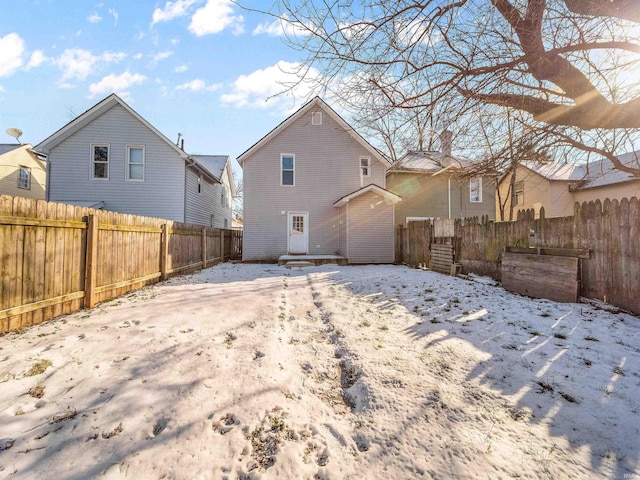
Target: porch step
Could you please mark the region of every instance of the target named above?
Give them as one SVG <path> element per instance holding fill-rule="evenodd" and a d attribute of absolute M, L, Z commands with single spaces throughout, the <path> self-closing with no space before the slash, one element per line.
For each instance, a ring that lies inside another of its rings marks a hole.
<path fill-rule="evenodd" d="M 287 268 L 293 268 L 291 267 L 301 268 L 311 266 L 315 266 L 315 263 L 311 261 L 306 261 L 301 260 L 297 261 L 287 261 L 284 266 Z"/>

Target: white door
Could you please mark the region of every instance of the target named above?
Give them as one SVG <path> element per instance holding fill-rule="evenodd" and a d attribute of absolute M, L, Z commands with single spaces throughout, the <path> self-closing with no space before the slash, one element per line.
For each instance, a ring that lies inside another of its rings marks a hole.
<path fill-rule="evenodd" d="M 308 254 L 308 213 L 289 213 L 288 221 L 289 254 Z"/>

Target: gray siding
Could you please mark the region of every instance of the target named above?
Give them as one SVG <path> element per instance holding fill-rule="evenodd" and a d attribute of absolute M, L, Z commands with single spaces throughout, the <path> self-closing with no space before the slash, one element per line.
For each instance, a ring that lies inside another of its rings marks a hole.
<path fill-rule="evenodd" d="M 351 200 L 348 205 L 349 227 L 348 239 L 349 245 L 349 263 L 394 263 L 394 257 L 394 205 L 387 201 L 381 196 L 373 192 L 368 192 Z"/>
<path fill-rule="evenodd" d="M 449 212 L 449 178 L 445 175 L 431 176 L 431 174 L 407 173 L 390 173 L 387 177 L 387 188 L 404 199 L 396 205 L 396 224 L 404 224 L 406 217 L 421 217 L 448 218 Z M 491 220 L 495 220 L 495 179 L 488 177 L 482 177 L 482 203 L 470 202 L 469 180 L 451 177 L 451 214 L 453 218 L 481 216 L 488 215 Z"/>
<path fill-rule="evenodd" d="M 323 116 L 323 125 L 311 125 L 311 111 L 307 111 L 243 162 L 244 201 L 244 223 L 243 256 L 245 260 L 259 260 L 276 259 L 287 252 L 287 211 L 309 212 L 309 254 L 330 254 L 341 251 L 339 229 L 339 211 L 332 205 L 340 198 L 361 188 L 360 156 L 371 156 L 366 149 L 355 140 L 325 112 Z M 280 157 L 282 153 L 295 154 L 295 186 L 281 186 Z M 371 157 L 371 176 L 364 179 L 364 186 L 373 183 L 384 188 L 386 166 Z"/>
<path fill-rule="evenodd" d="M 51 201 L 103 201 L 105 210 L 184 221 L 184 202 L 185 162 L 171 147 L 118 104 L 49 151 L 50 172 L 49 197 Z M 90 180 L 90 147 L 92 143 L 109 143 L 109 180 Z M 126 181 L 126 145 L 145 145 L 145 182 Z"/>
<path fill-rule="evenodd" d="M 227 220 L 227 224 L 226 228 L 231 229 L 231 210 L 228 198 L 230 193 L 225 191 L 225 206 L 221 202 L 221 194 L 227 189 L 225 185 L 208 181 L 204 176 L 201 185 L 201 193 L 198 193 L 198 182 L 199 172 L 191 168 L 187 168 L 186 179 L 186 197 L 185 222 L 190 223 L 211 226 L 218 228 L 225 228 L 225 219 Z M 214 219 L 213 225 L 211 225 L 211 214 Z"/>

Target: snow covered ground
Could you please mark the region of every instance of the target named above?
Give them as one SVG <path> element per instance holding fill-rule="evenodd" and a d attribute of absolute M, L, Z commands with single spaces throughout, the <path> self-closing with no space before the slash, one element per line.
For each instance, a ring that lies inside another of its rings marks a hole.
<path fill-rule="evenodd" d="M 640 318 L 604 311 L 585 304 L 562 304 L 512 295 L 485 278 L 461 279 L 399 266 L 319 267 L 291 270 L 273 265 L 223 265 L 173 280 L 27 330 L 0 337 L 0 439 L 15 439 L 12 447 L 0 453 L 0 478 L 21 479 L 242 479 L 593 478 L 640 479 Z"/>

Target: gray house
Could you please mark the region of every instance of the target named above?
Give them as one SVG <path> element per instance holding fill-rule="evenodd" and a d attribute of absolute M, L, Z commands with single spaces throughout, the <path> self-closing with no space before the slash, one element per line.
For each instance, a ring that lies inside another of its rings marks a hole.
<path fill-rule="evenodd" d="M 86 206 L 130 214 L 155 217 L 222 228 L 231 228 L 231 206 L 234 190 L 229 156 L 190 155 L 168 139 L 115 94 L 111 94 L 37 145 L 36 150 L 47 154 L 49 165 L 47 193 L 50 201 Z"/>
<path fill-rule="evenodd" d="M 401 198 L 385 189 L 385 174 L 389 164 L 388 160 L 357 133 L 332 109 L 317 96 L 238 157 L 238 161 L 243 169 L 244 195 L 244 216 L 243 259 L 250 261 L 273 261 L 284 255 L 338 255 L 345 258 L 351 263 L 390 263 L 394 261 L 394 206 Z"/>

